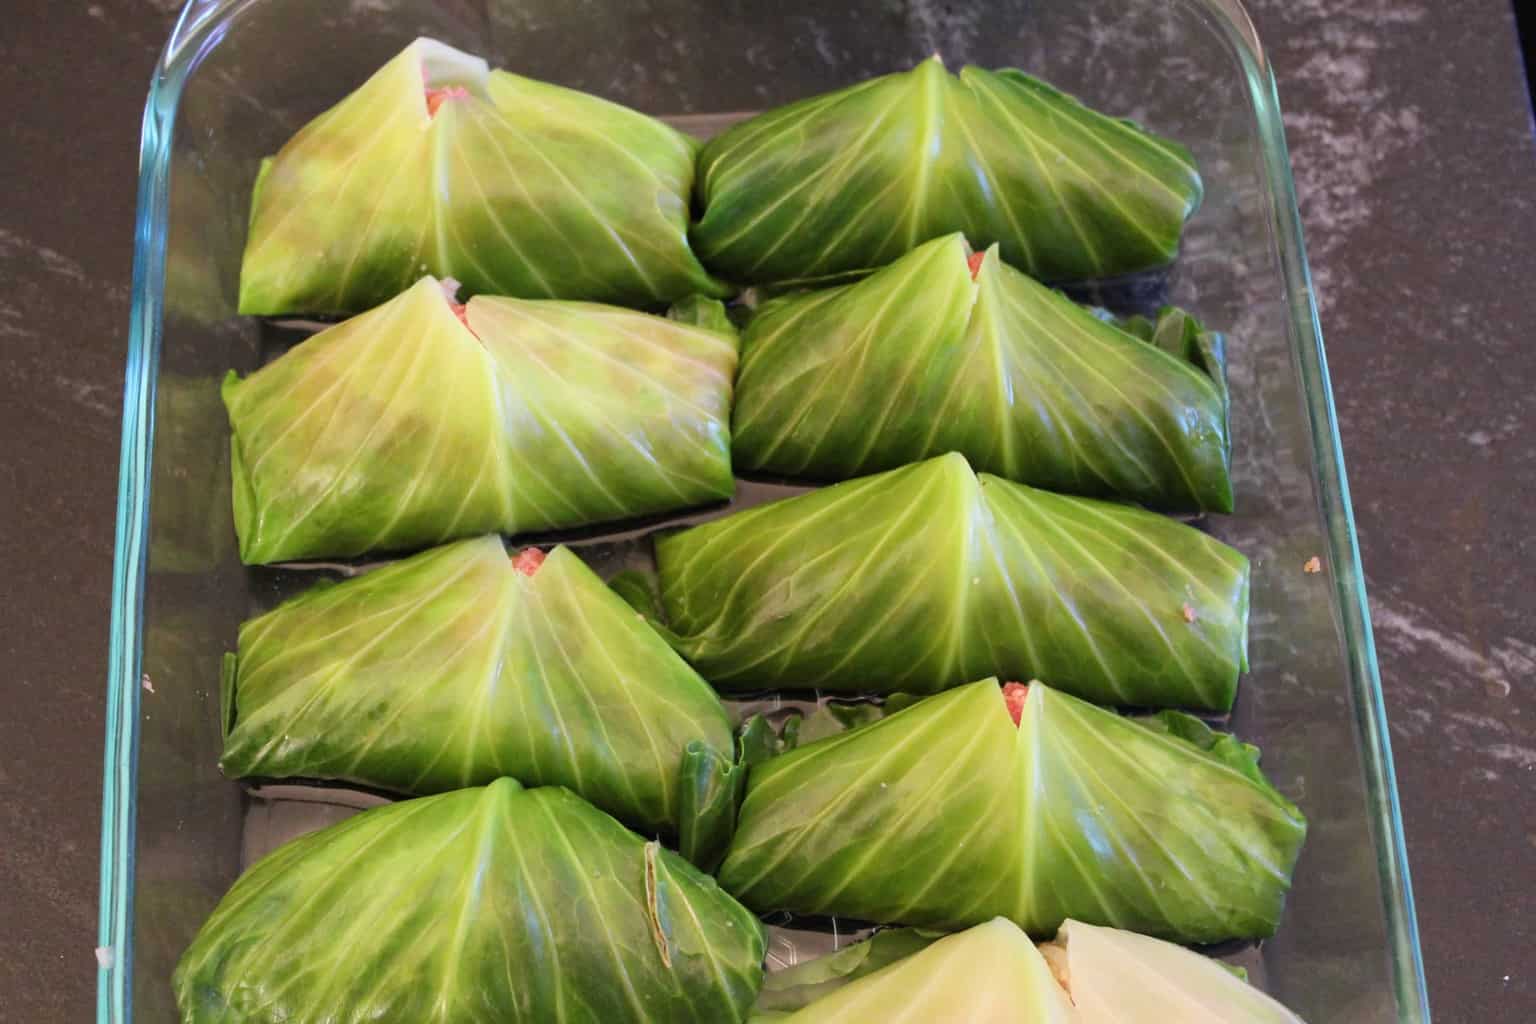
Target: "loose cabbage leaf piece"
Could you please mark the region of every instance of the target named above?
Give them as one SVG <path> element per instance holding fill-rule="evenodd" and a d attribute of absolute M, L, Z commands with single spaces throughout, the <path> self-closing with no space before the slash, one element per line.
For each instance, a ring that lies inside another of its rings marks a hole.
<path fill-rule="evenodd" d="M 873 723 L 775 757 L 751 768 L 736 833 L 718 877 L 748 907 L 953 929 L 1005 916 L 1038 937 L 1050 935 L 1069 917 L 1189 942 L 1264 937 L 1274 932 L 1306 828 L 1301 812 L 1263 779 L 1234 766 L 1217 753 L 1036 683 L 1028 686 L 1017 726 L 994 680 L 984 680 L 924 700 Z"/>
<path fill-rule="evenodd" d="M 569 527 L 664 511 L 726 498 L 732 493 L 728 417 L 737 346 L 733 334 L 657 316 L 587 303 L 475 297 L 456 315 L 435 279 L 425 278 L 385 305 L 323 331 L 242 381 L 231 373 L 223 393 L 233 431 L 234 509 L 243 560 L 258 563 L 417 548 L 467 536 Z"/>
<path fill-rule="evenodd" d="M 845 947 L 833 953 L 780 970 L 767 972 L 753 1009 L 753 1020 L 769 1012 L 785 1015 L 809 1005 L 854 981 L 881 970 L 926 948 L 946 936 L 943 932 L 912 928 L 882 928 L 868 938 Z"/>
<path fill-rule="evenodd" d="M 1230 971 L 1225 965 L 1173 944 L 1143 935 L 1067 920 L 1054 940 L 1040 948 L 1058 976 L 1069 989 L 1081 1024 L 1163 1024 L 1177 1020 L 1181 1024 L 1302 1024 L 1301 1020 L 1282 1005 Z"/>
<path fill-rule="evenodd" d="M 231 776 L 304 777 L 347 781 L 408 794 L 426 794 L 485 784 L 504 774 L 530 785 L 564 785 L 634 828 L 688 838 L 685 854 L 723 851 L 734 810 L 728 787 L 703 818 L 681 818 L 684 793 L 733 768 L 732 722 L 712 689 L 567 547 L 557 547 L 541 564 L 524 551 L 515 568 L 497 537 L 484 537 L 440 547 L 337 584 L 311 590 L 242 626 L 233 694 L 233 727 L 226 737 L 221 766 Z M 705 776 L 686 777 L 685 765 Z"/>
<path fill-rule="evenodd" d="M 953 76 L 935 56 L 906 72 L 891 74 L 766 112 L 733 127 L 703 146 L 695 189 L 704 214 L 692 231 L 693 245 L 706 265 L 736 282 L 768 282 L 818 278 L 885 265 L 926 240 L 958 231 L 983 246 L 999 243 L 1004 260 L 1034 277 L 1053 280 L 1099 277 L 1155 268 L 1175 259 L 1184 222 L 1200 204 L 1203 186 L 1187 150 L 1123 120 L 1106 117 L 1023 72 L 966 67 Z"/>
<path fill-rule="evenodd" d="M 796 1012 L 774 1011 L 759 1004 L 750 1020 L 754 1024 L 781 1021 L 791 1024 L 988 1024 L 1075 1024 L 1077 1019 L 1068 996 L 1054 978 L 1044 958 L 1025 934 L 1007 920 L 997 919 L 936 940 L 916 936 L 917 950 L 870 973 L 857 973 Z M 819 959 L 781 973 L 811 977 L 825 969 Z M 880 941 L 880 935 L 822 960 L 837 959 Z M 884 949 L 872 951 L 875 957 L 884 957 Z"/>
<path fill-rule="evenodd" d="M 239 308 L 243 314 L 346 313 L 368 309 L 406 288 L 424 272 L 457 278 L 473 293 L 594 300 L 636 305 L 661 304 L 694 292 L 726 294 L 699 264 L 686 240 L 696 143 L 657 120 L 590 95 L 488 68 L 484 61 L 429 39 L 418 39 L 346 98 L 301 129 L 259 172 L 242 268 Z"/>
<path fill-rule="evenodd" d="M 837 480 L 884 470 L 954 450 L 981 471 L 1061 492 L 1126 498 L 1166 510 L 1231 512 L 1230 451 L 1223 389 L 1205 370 L 1199 350 L 1169 352 L 1120 329 L 1003 263 L 996 247 L 972 256 L 960 234 L 930 241 L 859 283 L 771 300 L 756 312 L 742 336 L 743 352 L 733 416 L 733 444 L 738 468 L 784 476 Z"/>
<path fill-rule="evenodd" d="M 972 472 L 962 455 L 952 454 L 751 509 L 656 540 L 661 596 L 675 645 L 715 687 L 728 691 L 817 688 L 828 692 L 929 693 L 991 674 L 1018 679 L 1040 678 L 1079 696 L 1107 704 L 1228 709 L 1245 661 L 1249 566 L 1243 555 L 1193 528 L 1143 510 L 1091 499 L 1061 496 Z"/>
<path fill-rule="evenodd" d="M 1178 358 L 1198 366 L 1216 383 L 1221 397 L 1224 417 L 1230 418 L 1230 389 L 1227 374 L 1226 340 L 1221 333 L 1209 330 L 1190 314 L 1176 307 L 1166 306 L 1159 310 L 1156 320 L 1140 315 L 1111 320 L 1119 328 Z"/>
<path fill-rule="evenodd" d="M 173 981 L 184 1024 L 245 1024 L 327 1020 L 427 1022 L 499 1021 L 535 1024 L 646 1024 L 659 1020 L 740 1021 L 760 986 L 764 938 L 758 921 L 706 876 L 676 855 L 637 836 L 568 791 L 557 787 L 526 790 L 510 778 L 489 785 L 377 808 L 281 847 L 247 871 L 221 901 L 180 962 Z"/>

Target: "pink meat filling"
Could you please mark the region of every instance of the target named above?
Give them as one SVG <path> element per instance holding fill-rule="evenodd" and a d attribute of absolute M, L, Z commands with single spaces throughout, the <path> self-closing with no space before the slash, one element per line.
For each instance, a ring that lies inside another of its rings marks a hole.
<path fill-rule="evenodd" d="M 462 86 L 451 86 L 443 88 L 425 88 L 425 96 L 429 117 L 435 116 L 443 103 L 450 99 L 463 98 L 469 95 L 468 90 Z"/>
<path fill-rule="evenodd" d="M 438 282 L 450 310 L 467 330 L 478 339 L 478 335 L 470 324 L 467 314 L 467 303 L 457 302 L 457 294 L 460 287 L 459 282 L 451 278 L 443 278 Z"/>
<path fill-rule="evenodd" d="M 1025 704 L 1029 690 L 1028 685 L 1015 682 L 1008 682 L 1002 688 L 1002 694 L 1009 713 L 1015 725 L 1020 725 Z"/>
<path fill-rule="evenodd" d="M 512 558 L 512 565 L 515 570 L 529 577 L 534 576 L 545 560 L 546 556 L 545 552 L 535 547 L 529 547 L 521 550 Z"/>
<path fill-rule="evenodd" d="M 973 280 L 976 280 L 982 265 L 985 255 L 985 251 L 979 251 L 971 254 L 967 260 L 968 267 Z"/>

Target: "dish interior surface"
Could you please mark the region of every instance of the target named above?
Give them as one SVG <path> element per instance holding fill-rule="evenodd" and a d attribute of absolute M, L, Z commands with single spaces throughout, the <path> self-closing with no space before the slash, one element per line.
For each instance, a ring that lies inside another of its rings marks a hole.
<path fill-rule="evenodd" d="M 600 94 L 705 136 L 749 112 L 899 69 L 938 52 L 948 65 L 1018 66 L 1113 114 L 1129 117 L 1192 148 L 1206 183 L 1205 201 L 1189 225 L 1179 262 L 1167 272 L 1084 287 L 1075 295 L 1125 314 L 1176 302 L 1228 336 L 1237 511 L 1202 524 L 1253 559 L 1250 662 L 1229 727 L 1263 749 L 1265 771 L 1309 816 L 1310 830 L 1280 933 L 1260 947 L 1221 951 L 1249 968 L 1253 979 L 1313 1024 L 1426 1019 L 1380 702 L 1328 392 L 1269 73 L 1239 11 L 1226 0 L 1004 0 L 986 5 L 890 0 L 838 4 L 687 0 L 466 0 L 313 5 L 307 0 L 193 3 L 166 54 L 147 112 L 133 342 L 129 372 L 104 844 L 101 1021 L 176 1019 L 169 976 L 196 929 L 245 864 L 287 838 L 334 821 L 379 798 L 340 789 L 293 786 L 240 787 L 218 773 L 220 661 L 241 623 L 327 570 L 245 569 L 238 560 L 230 514 L 229 431 L 218 389 L 226 370 L 253 371 L 313 328 L 236 316 L 235 305 L 250 191 L 259 160 L 419 35 L 430 35 L 520 73 Z M 563 534 L 602 575 L 650 564 L 648 532 L 727 511 L 718 507 L 654 522 Z M 773 930 L 770 966 L 817 956 L 862 933 L 823 920 Z M 794 489 L 745 481 L 731 507 L 746 507 Z M 1316 555 L 1324 572 L 1302 569 Z"/>

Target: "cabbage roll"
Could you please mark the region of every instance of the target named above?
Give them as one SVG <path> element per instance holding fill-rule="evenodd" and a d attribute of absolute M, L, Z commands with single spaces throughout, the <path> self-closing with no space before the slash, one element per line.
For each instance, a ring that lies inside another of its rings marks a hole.
<path fill-rule="evenodd" d="M 992 678 L 910 704 L 869 725 L 822 739 L 753 766 L 733 839 L 718 876 L 724 887 L 753 910 L 822 915 L 956 930 L 1004 916 L 1034 936 L 1049 937 L 1068 917 L 1194 944 L 1268 937 L 1276 928 L 1307 826 L 1301 812 L 1263 777 L 1255 749 L 1176 712 L 1141 720 L 1123 717 L 1038 683 L 999 685 Z"/>
<path fill-rule="evenodd" d="M 962 456 L 951 454 L 750 509 L 656 540 L 660 595 L 674 645 L 721 690 L 814 689 L 834 693 L 930 693 L 988 675 L 1045 679 L 1063 690 L 1104 704 L 1229 709 L 1246 659 L 1249 565 L 1244 555 L 1191 527 L 1144 510 L 1092 499 L 1062 496 L 972 471 Z"/>
<path fill-rule="evenodd" d="M 344 781 L 407 794 L 426 794 L 485 784 L 506 774 L 528 785 L 563 785 L 635 829 L 679 839 L 686 857 L 708 864 L 723 850 L 734 812 L 732 722 L 714 691 L 569 548 L 558 546 L 547 556 L 531 547 L 510 558 L 497 537 L 481 537 L 428 551 L 339 583 L 320 585 L 241 626 L 238 654 L 228 658 L 223 771 L 234 777 L 299 777 Z"/>
<path fill-rule="evenodd" d="M 736 353 L 736 336 L 689 322 L 588 303 L 476 297 L 459 307 L 430 276 L 384 305 L 321 332 L 243 380 L 230 373 L 223 394 L 233 432 L 234 508 L 242 558 L 252 564 L 411 549 L 490 532 L 513 533 L 584 525 L 677 509 L 727 498 L 733 491 L 728 420 Z"/>
<path fill-rule="evenodd" d="M 633 305 L 663 304 L 691 293 L 728 294 L 697 261 L 687 239 L 696 142 L 655 119 L 587 94 L 488 67 L 485 61 L 429 39 L 418 39 L 343 100 L 311 121 L 261 166 L 255 185 L 240 282 L 239 311 L 246 314 L 355 313 L 382 303 L 425 273 L 456 277 L 473 293 L 599 301 Z"/>
<path fill-rule="evenodd" d="M 770 300 L 755 312 L 744 331 L 732 426 L 737 469 L 828 482 L 868 474 L 955 450 L 979 470 L 1064 493 L 1124 498 L 1170 511 L 1232 511 L 1225 385 L 1213 342 L 1196 343 L 1186 359 L 1120 328 L 1003 263 L 997 246 L 971 254 L 962 236 L 953 233 L 922 246 L 858 283 Z M 1182 328 L 1207 333 L 1182 312 L 1169 310 Z"/>
<path fill-rule="evenodd" d="M 759 114 L 710 140 L 700 152 L 695 196 L 704 213 L 692 232 L 693 245 L 706 266 L 732 281 L 760 283 L 811 279 L 881 267 L 929 239 L 959 231 L 981 246 L 1000 245 L 1003 259 L 1033 277 L 1048 280 L 1099 278 L 1160 267 L 1175 259 L 1184 223 L 1200 204 L 1203 185 L 1188 150 L 1126 121 L 1103 115 L 1024 72 L 967 67 L 952 75 L 935 56 L 904 72 L 889 74 Z"/>
<path fill-rule="evenodd" d="M 646 1024 L 658 1020 L 741 1021 L 759 987 L 765 942 L 759 922 L 702 873 L 676 855 L 635 835 L 564 788 L 525 789 L 509 778 L 485 786 L 378 807 L 281 847 L 245 872 L 220 902 L 180 961 L 173 983 L 184 1024 L 274 1024 L 299 1021 L 385 1021 L 430 1024 L 489 1021 L 535 1024 Z"/>

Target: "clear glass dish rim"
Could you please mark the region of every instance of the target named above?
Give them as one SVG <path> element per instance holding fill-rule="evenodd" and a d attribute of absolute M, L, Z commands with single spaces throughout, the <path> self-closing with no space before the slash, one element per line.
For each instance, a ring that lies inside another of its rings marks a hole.
<path fill-rule="evenodd" d="M 261 0 L 188 0 L 153 71 L 142 126 L 111 609 L 99 890 L 97 1024 L 123 1024 L 131 1019 L 133 897 L 143 611 L 148 545 L 150 463 L 155 425 L 154 408 L 162 326 L 172 134 L 183 84 L 241 13 Z M 1202 7 L 1239 55 L 1260 132 L 1270 211 L 1279 240 L 1291 335 L 1313 437 L 1317 491 L 1345 640 L 1352 710 L 1366 768 L 1367 803 L 1378 868 L 1400 1024 L 1428 1024 L 1430 1014 L 1387 722 L 1334 404 L 1273 73 L 1254 28 L 1239 0 L 1186 0 Z"/>

